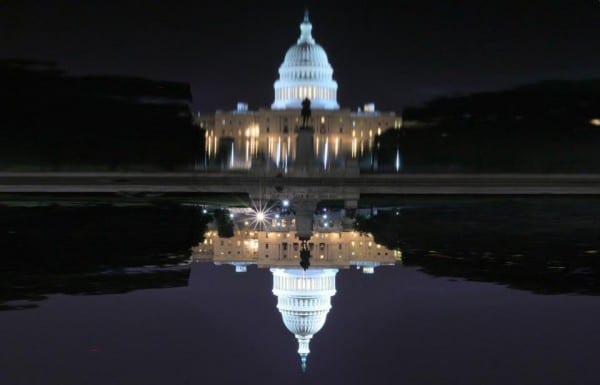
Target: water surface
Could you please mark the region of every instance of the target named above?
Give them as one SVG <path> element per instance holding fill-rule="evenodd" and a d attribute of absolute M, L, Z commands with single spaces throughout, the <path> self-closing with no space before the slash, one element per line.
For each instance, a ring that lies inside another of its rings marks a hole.
<path fill-rule="evenodd" d="M 598 204 L 594 198 L 460 198 L 440 199 L 406 198 L 360 205 L 356 231 L 370 231 L 374 243 L 402 253 L 393 264 L 374 266 L 374 274 L 364 274 L 364 268 L 337 266 L 336 287 L 325 324 L 311 339 L 307 371 L 301 372 L 296 338 L 284 325 L 273 290 L 273 277 L 268 267 L 250 263 L 245 273 L 236 273 L 234 265 L 197 262 L 192 250 L 202 244 L 211 226 L 211 212 L 203 213 L 203 206 L 172 205 L 128 207 L 92 206 L 1 207 L 0 226 L 2 288 L 0 321 L 3 331 L 0 352 L 0 384 L 133 384 L 260 383 L 497 384 L 597 384 L 596 359 L 600 352 L 598 284 Z M 316 253 L 310 269 L 319 269 Z"/>

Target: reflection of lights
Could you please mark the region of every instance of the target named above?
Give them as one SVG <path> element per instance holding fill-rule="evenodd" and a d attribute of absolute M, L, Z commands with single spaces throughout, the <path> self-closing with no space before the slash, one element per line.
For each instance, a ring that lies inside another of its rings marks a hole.
<path fill-rule="evenodd" d="M 327 214 L 323 214 L 323 219 L 327 219 L 328 218 Z"/>
<path fill-rule="evenodd" d="M 266 203 L 263 205 L 262 200 L 257 203 L 253 201 L 252 204 L 253 208 L 251 216 L 250 215 L 250 220 L 255 229 L 259 226 L 261 226 L 271 219 L 271 207 L 268 207 Z"/>
<path fill-rule="evenodd" d="M 257 239 L 252 239 L 251 241 L 250 239 L 248 246 L 249 250 L 253 251 L 257 251 L 259 246 L 259 243 Z"/>

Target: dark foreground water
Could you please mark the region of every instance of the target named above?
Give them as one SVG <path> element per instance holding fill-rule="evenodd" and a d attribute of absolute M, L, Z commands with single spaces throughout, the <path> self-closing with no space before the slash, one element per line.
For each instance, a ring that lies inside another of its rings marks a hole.
<path fill-rule="evenodd" d="M 324 326 L 311 340 L 307 372 L 300 371 L 296 340 L 284 325 L 273 294 L 273 277 L 269 269 L 249 265 L 247 273 L 236 273 L 232 266 L 203 262 L 190 263 L 190 249 L 203 241 L 211 217 L 199 208 L 181 205 L 129 207 L 98 206 L 90 207 L 0 207 L 0 384 L 229 384 L 234 383 L 297 384 L 598 384 L 597 358 L 600 354 L 599 243 L 600 200 L 589 198 L 483 198 L 408 199 L 371 202 L 376 209 L 359 219 L 359 229 L 372 231 L 376 242 L 403 253 L 393 266 L 377 266 L 372 276 L 354 268 L 339 270 L 336 279 L 336 291 Z"/>

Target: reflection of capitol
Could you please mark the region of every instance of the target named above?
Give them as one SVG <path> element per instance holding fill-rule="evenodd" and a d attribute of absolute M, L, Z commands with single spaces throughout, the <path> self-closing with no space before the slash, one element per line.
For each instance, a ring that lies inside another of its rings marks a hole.
<path fill-rule="evenodd" d="M 306 363 L 309 352 L 309 344 L 312 337 L 324 326 L 328 312 L 331 307 L 331 298 L 335 293 L 335 277 L 338 269 L 317 269 L 304 271 L 300 269 L 272 268 L 273 280 L 273 292 L 278 298 L 277 307 L 281 314 L 284 323 L 288 330 L 293 333 L 298 342 L 298 352 L 301 359 L 302 371 L 306 370 Z"/>
<path fill-rule="evenodd" d="M 375 267 L 382 265 L 392 265 L 401 260 L 401 251 L 391 250 L 374 242 L 372 235 L 345 229 L 349 226 L 343 213 L 330 212 L 326 215 L 314 215 L 312 226 L 314 230 L 306 244 L 311 255 L 311 267 L 306 270 L 301 269 L 299 265 L 302 241 L 298 236 L 296 223 L 307 222 L 292 215 L 276 215 L 263 224 L 263 230 L 254 230 L 249 219 L 252 214 L 249 210 L 241 210 L 235 213 L 236 224 L 233 236 L 228 238 L 220 238 L 216 229 L 211 229 L 205 235 L 204 241 L 192 249 L 192 258 L 196 261 L 210 261 L 216 264 L 229 264 L 235 266 L 236 272 L 246 272 L 248 265 L 254 264 L 262 268 L 269 268 L 273 276 L 273 292 L 277 297 L 277 307 L 288 330 L 293 333 L 297 340 L 302 369 L 306 370 L 306 365 L 310 339 L 324 326 L 331 304 L 331 297 L 336 293 L 335 284 L 335 277 L 339 269 L 354 266 L 366 273 L 374 273 Z"/>
<path fill-rule="evenodd" d="M 236 230 L 232 238 L 219 238 L 215 229 L 206 233 L 204 242 L 193 249 L 193 258 L 198 261 L 212 261 L 218 264 L 230 264 L 235 266 L 238 272 L 246 271 L 246 266 L 253 264 L 263 267 L 298 267 L 301 243 L 294 231 L 256 231 L 248 228 Z M 401 258 L 401 252 L 397 250 L 390 250 L 374 242 L 372 235 L 353 231 L 341 231 L 314 232 L 308 244 L 312 256 L 311 261 L 311 267 L 324 267 L 347 268 L 351 266 L 355 266 L 362 269 L 364 273 L 373 273 L 376 266 L 383 265 L 392 265 Z"/>
<path fill-rule="evenodd" d="M 357 158 L 371 150 L 374 137 L 390 127 L 401 128 L 401 119 L 393 112 L 377 112 L 373 103 L 366 103 L 362 109 L 352 112 L 348 109 L 340 109 L 337 99 L 337 83 L 333 78 L 333 69 L 324 50 L 312 37 L 312 26 L 307 14 L 300 25 L 300 37 L 288 50 L 279 69 L 279 78 L 274 85 L 274 101 L 269 109 L 249 110 L 247 103 L 239 103 L 235 111 L 218 111 L 214 114 L 197 116 L 197 124 L 206 131 L 206 165 L 215 162 L 226 168 L 250 168 L 259 154 L 263 154 L 267 166 L 287 172 L 297 157 L 296 150 L 297 133 L 302 123 L 299 112 L 302 99 L 310 98 L 313 110 L 309 125 L 314 129 L 314 153 L 321 168 L 326 169 L 337 166 L 346 166 L 349 159 Z"/>

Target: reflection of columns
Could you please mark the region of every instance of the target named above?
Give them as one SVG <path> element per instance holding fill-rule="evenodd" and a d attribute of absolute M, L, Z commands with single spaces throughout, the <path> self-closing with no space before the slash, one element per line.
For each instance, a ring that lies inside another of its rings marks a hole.
<path fill-rule="evenodd" d="M 335 285 L 335 279 L 338 269 L 313 269 L 305 271 L 298 269 L 270 268 L 273 275 L 273 294 L 278 297 L 277 307 L 281 314 L 284 323 L 287 329 L 294 334 L 298 342 L 298 353 L 300 357 L 302 370 L 306 370 L 307 357 L 310 352 L 309 345 L 311 339 L 324 325 L 328 313 L 331 308 L 331 297 L 336 294 Z"/>

